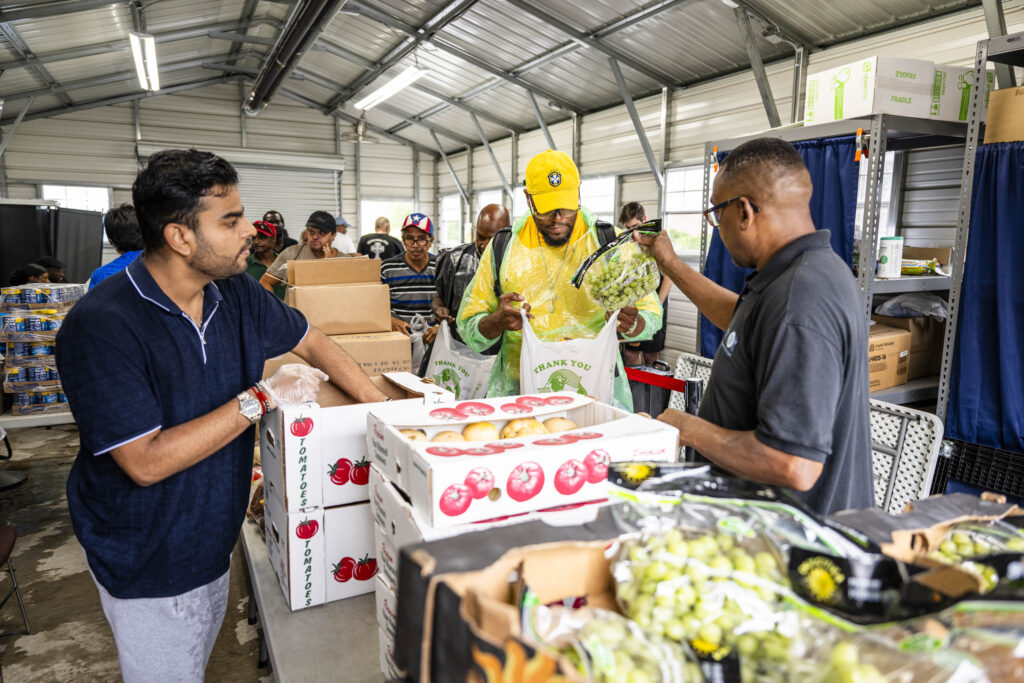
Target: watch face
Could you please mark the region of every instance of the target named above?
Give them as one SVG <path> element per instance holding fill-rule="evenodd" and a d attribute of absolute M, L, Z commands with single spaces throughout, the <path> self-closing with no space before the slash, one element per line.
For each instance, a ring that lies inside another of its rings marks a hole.
<path fill-rule="evenodd" d="M 246 394 L 239 396 L 240 410 L 241 414 L 252 422 L 257 422 L 260 418 L 262 413 L 259 401 L 246 393 Z"/>

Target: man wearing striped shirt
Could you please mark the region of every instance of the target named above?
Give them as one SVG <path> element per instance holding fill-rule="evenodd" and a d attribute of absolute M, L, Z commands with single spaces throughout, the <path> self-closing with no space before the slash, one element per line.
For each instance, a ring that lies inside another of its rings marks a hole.
<path fill-rule="evenodd" d="M 424 342 L 431 344 L 439 326 L 431 309 L 431 303 L 436 293 L 435 275 L 436 271 L 436 257 L 429 252 L 432 242 L 433 227 L 430 218 L 421 213 L 413 213 L 405 218 L 401 232 L 405 252 L 381 262 L 381 281 L 390 288 L 392 330 L 410 335 L 410 323 L 418 314 L 431 326 L 424 332 Z"/>

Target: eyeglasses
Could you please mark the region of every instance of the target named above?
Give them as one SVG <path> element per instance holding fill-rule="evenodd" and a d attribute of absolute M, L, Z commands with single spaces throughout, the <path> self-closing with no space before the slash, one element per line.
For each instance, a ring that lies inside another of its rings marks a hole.
<path fill-rule="evenodd" d="M 403 236 L 402 241 L 407 244 L 411 244 L 425 245 L 429 243 L 432 237 L 425 235 L 419 236 Z"/>
<path fill-rule="evenodd" d="M 719 212 L 729 205 L 743 198 L 743 196 L 738 196 L 714 205 L 703 211 L 703 214 L 712 227 L 719 228 Z M 761 210 L 757 206 L 750 202 L 748 197 L 748 202 L 755 213 Z"/>

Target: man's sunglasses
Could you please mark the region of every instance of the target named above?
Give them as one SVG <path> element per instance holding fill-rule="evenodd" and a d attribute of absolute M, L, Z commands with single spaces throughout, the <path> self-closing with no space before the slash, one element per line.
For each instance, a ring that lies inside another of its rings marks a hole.
<path fill-rule="evenodd" d="M 714 205 L 703 211 L 703 214 L 712 227 L 719 228 L 719 212 L 729 205 L 743 198 L 743 196 L 738 196 Z M 750 202 L 748 197 L 748 202 L 755 213 L 759 212 L 759 207 Z"/>

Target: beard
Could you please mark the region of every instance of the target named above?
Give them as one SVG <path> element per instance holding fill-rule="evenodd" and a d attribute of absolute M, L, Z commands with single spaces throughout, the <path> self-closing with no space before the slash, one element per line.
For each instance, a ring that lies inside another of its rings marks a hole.
<path fill-rule="evenodd" d="M 245 261 L 239 262 L 242 253 L 247 249 L 251 249 L 251 240 L 238 252 L 230 257 L 216 252 L 205 238 L 200 230 L 196 230 L 197 249 L 195 254 L 190 261 L 190 266 L 197 271 L 214 280 L 224 279 L 245 272 L 247 267 Z"/>
<path fill-rule="evenodd" d="M 544 243 L 552 247 L 557 247 L 565 245 L 571 238 L 573 231 L 571 228 L 565 232 L 564 237 L 556 238 L 550 236 L 538 228 L 538 231 Z"/>

